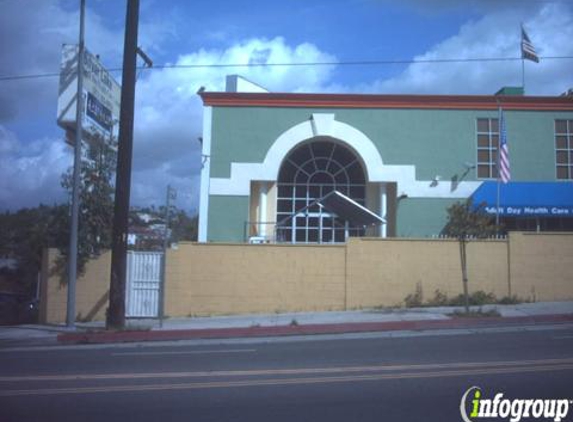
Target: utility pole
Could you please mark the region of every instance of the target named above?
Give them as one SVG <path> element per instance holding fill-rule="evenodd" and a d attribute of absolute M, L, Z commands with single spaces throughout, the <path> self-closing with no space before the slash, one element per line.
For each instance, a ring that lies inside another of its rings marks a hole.
<path fill-rule="evenodd" d="M 127 4 L 122 81 L 120 119 L 115 198 L 113 231 L 109 305 L 106 323 L 107 329 L 122 329 L 125 325 L 125 295 L 128 225 L 133 141 L 134 109 L 138 30 L 139 0 L 128 0 Z"/>
<path fill-rule="evenodd" d="M 76 122 L 74 152 L 73 180 L 72 197 L 72 205 L 70 227 L 70 235 L 68 265 L 67 311 L 66 318 L 66 324 L 68 328 L 75 328 L 76 306 L 75 302 L 76 298 L 77 261 L 78 249 L 78 237 L 80 190 L 81 166 L 82 133 L 83 103 L 83 70 L 84 42 L 85 0 L 81 0 L 80 7 L 80 21 L 77 72 L 76 117 Z"/>
<path fill-rule="evenodd" d="M 161 271 L 162 277 L 159 292 L 159 323 L 161 328 L 163 326 L 165 303 L 165 294 L 166 272 L 166 264 L 167 252 L 169 244 L 169 234 L 170 214 L 171 200 L 175 200 L 177 191 L 169 185 L 167 187 L 165 211 L 164 219 L 165 225 L 163 240 L 163 257 L 161 263 Z"/>

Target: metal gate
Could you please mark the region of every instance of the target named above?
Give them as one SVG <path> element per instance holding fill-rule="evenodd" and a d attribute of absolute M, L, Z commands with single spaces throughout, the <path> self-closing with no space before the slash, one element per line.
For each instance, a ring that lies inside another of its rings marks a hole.
<path fill-rule="evenodd" d="M 127 256 L 126 311 L 126 317 L 143 317 L 156 318 L 159 314 L 159 302 L 161 279 L 161 267 L 163 256 L 163 252 L 149 252 L 129 251 Z"/>

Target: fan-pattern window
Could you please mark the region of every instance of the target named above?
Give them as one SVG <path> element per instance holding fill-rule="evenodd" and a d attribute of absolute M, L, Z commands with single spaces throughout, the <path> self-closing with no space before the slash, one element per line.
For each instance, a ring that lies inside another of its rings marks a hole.
<path fill-rule="evenodd" d="M 364 227 L 353 227 L 314 202 L 335 189 L 364 206 L 365 201 L 365 176 L 361 163 L 352 151 L 338 143 L 325 139 L 303 144 L 291 152 L 283 162 L 278 179 L 277 220 L 277 241 L 297 243 L 325 243 L 344 242 L 347 235 L 360 236 L 364 235 Z"/>

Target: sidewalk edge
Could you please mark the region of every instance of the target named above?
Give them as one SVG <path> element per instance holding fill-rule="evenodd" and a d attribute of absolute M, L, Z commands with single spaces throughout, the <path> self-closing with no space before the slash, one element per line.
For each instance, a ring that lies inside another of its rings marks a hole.
<path fill-rule="evenodd" d="M 528 325 L 573 322 L 573 314 L 552 314 L 549 315 L 506 317 L 469 318 L 460 317 L 444 320 L 428 320 L 377 322 L 323 324 L 272 326 L 262 326 L 243 328 L 188 329 L 170 330 L 152 330 L 100 331 L 76 333 L 61 333 L 56 337 L 59 344 L 89 344 L 186 340 L 267 337 L 305 335 L 336 334 L 371 332 L 402 331 L 419 331 L 439 329 L 454 329 Z"/>

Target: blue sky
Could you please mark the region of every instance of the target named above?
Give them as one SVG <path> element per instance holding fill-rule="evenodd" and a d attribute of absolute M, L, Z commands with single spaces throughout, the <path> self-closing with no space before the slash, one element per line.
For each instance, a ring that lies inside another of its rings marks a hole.
<path fill-rule="evenodd" d="M 540 56 L 573 56 L 573 0 L 345 0 L 231 1 L 141 0 L 139 44 L 157 64 L 211 64 L 256 62 L 277 63 L 391 60 L 464 59 L 519 56 L 519 24 L 523 21 Z M 168 182 L 179 190 L 178 206 L 190 210 L 197 209 L 200 155 L 197 137 L 201 135 L 202 111 L 196 92 L 201 85 L 210 90 L 222 90 L 226 74 L 238 73 L 276 92 L 323 92 L 473 94 L 492 94 L 503 85 L 519 85 L 521 81 L 521 62 L 497 63 L 400 64 L 367 66 L 336 65 L 306 68 L 299 67 L 168 69 L 141 72 L 137 84 L 132 203 L 138 205 L 161 204 Z M 71 163 L 71 151 L 63 142 L 63 132 L 55 123 L 58 79 L 54 77 L 15 81 L 0 81 L 0 210 L 64 201 L 66 197 L 59 185 L 59 177 Z M 60 44 L 77 42 L 79 0 L 0 0 L 0 76 L 59 72 Z M 120 67 L 122 58 L 125 0 L 87 0 L 86 45 L 109 67 Z M 558 95 L 573 86 L 573 60 L 550 60 L 526 64 L 527 93 L 531 95 Z"/>

